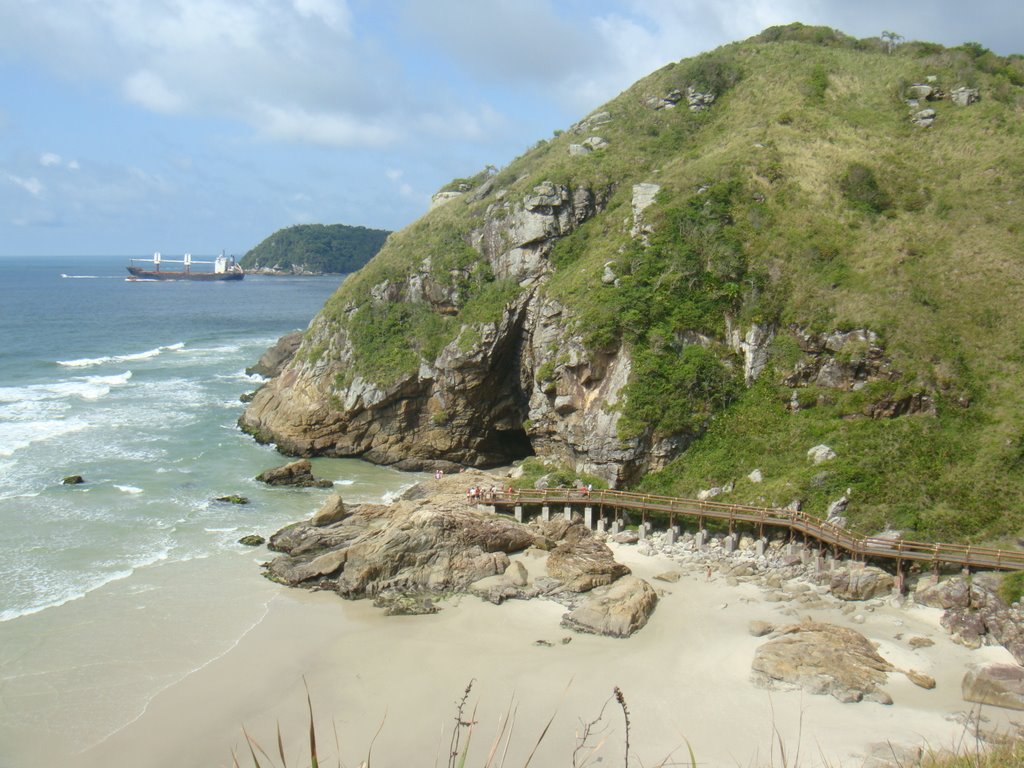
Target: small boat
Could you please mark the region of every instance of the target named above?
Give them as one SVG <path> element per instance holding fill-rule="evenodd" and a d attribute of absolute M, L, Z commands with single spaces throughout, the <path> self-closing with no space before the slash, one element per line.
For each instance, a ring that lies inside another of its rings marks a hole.
<path fill-rule="evenodd" d="M 189 252 L 180 260 L 162 258 L 161 252 L 154 252 L 152 259 L 131 259 L 127 270 L 131 276 L 128 280 L 179 280 L 202 281 L 224 281 L 243 280 L 244 272 L 233 256 L 227 258 L 223 252 L 213 261 L 194 260 Z M 192 271 L 192 264 L 213 264 L 213 271 Z M 161 269 L 162 264 L 182 264 L 182 270 L 167 270 Z M 136 262 L 153 265 L 152 269 L 136 266 Z"/>

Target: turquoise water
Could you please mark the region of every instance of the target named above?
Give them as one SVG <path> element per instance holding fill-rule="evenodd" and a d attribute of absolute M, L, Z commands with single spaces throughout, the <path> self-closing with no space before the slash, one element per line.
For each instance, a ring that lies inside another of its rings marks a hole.
<path fill-rule="evenodd" d="M 0 766 L 31 763 L 4 761 L 13 740 L 38 725 L 62 720 L 58 707 L 71 700 L 68 688 L 78 690 L 86 703 L 107 685 L 110 711 L 66 712 L 68 727 L 83 728 L 82 742 L 101 737 L 136 716 L 156 691 L 229 648 L 261 615 L 268 596 L 258 566 L 267 551 L 242 547 L 236 540 L 250 532 L 267 536 L 283 524 L 312 514 L 329 491 L 266 488 L 252 479 L 259 471 L 286 461 L 269 446 L 259 446 L 235 426 L 242 409 L 239 397 L 261 381 L 244 373 L 280 335 L 304 327 L 340 282 L 339 277 L 283 278 L 249 276 L 239 283 L 126 282 L 123 258 L 75 258 L 0 259 L 0 525 Z M 379 500 L 409 485 L 414 478 L 356 460 L 315 460 L 315 473 L 335 481 L 337 490 L 350 502 Z M 147 637 L 146 649 L 160 657 L 139 673 L 141 645 L 132 638 Z M 242 494 L 252 502 L 242 507 L 212 500 L 225 494 Z M 64 691 L 51 701 L 37 698 L 40 687 Z M 64 486 L 62 476 L 82 474 L 85 485 Z M 204 633 L 175 633 L 191 621 Z M 114 694 L 108 687 L 114 679 L 124 681 Z"/>

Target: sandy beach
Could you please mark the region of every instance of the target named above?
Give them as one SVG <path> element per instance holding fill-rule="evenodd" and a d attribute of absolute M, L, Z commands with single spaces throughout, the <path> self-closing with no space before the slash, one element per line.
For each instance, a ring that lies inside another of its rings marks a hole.
<path fill-rule="evenodd" d="M 955 715 L 971 710 L 960 694 L 960 681 L 969 664 L 1013 659 L 999 646 L 972 651 L 952 643 L 938 623 L 939 610 L 888 604 L 844 614 L 833 608 L 792 615 L 793 605 L 762 602 L 760 589 L 750 583 L 731 586 L 718 574 L 709 582 L 694 569 L 674 584 L 652 581 L 662 591 L 660 604 L 646 627 L 627 641 L 572 633 L 558 626 L 564 608 L 548 600 L 512 601 L 498 607 L 468 595 L 449 599 L 435 616 L 387 617 L 367 601 L 347 602 L 330 593 L 314 593 L 274 586 L 264 616 L 227 652 L 159 693 L 140 717 L 99 744 L 68 760 L 64 765 L 231 766 L 233 749 L 242 765 L 251 764 L 242 727 L 267 751 L 276 755 L 276 728 L 280 724 L 289 765 L 308 764 L 306 682 L 313 702 L 321 756 L 334 764 L 336 728 L 342 765 L 358 765 L 371 750 L 374 766 L 444 765 L 458 699 L 473 680 L 468 709 L 478 723 L 472 737 L 468 765 L 483 765 L 508 707 L 516 714 L 507 765 L 522 765 L 550 717 L 555 719 L 531 764 L 570 765 L 582 722 L 596 718 L 618 685 L 629 707 L 631 763 L 656 766 L 663 760 L 689 762 L 688 743 L 701 765 L 780 765 L 779 740 L 791 764 L 798 751 L 800 765 L 862 765 L 872 743 L 925 744 L 934 749 L 974 745 Z M 751 659 L 762 638 L 751 637 L 746 627 L 753 618 L 784 624 L 806 616 L 856 628 L 877 644 L 882 655 L 900 669 L 913 668 L 936 678 L 935 690 L 918 689 L 901 674 L 891 672 L 887 688 L 895 704 L 843 704 L 830 697 L 755 687 L 749 680 Z M 621 765 L 625 732 L 621 708 L 608 703 L 598 735 L 600 765 Z M 643 556 L 634 545 L 612 545 L 617 558 L 644 579 L 681 566 L 663 556 Z M 987 708 L 988 727 L 1009 728 L 1013 713 Z M 934 646 L 913 650 L 906 642 L 911 635 L 934 639 Z M 256 590 L 268 589 L 253 568 Z"/>

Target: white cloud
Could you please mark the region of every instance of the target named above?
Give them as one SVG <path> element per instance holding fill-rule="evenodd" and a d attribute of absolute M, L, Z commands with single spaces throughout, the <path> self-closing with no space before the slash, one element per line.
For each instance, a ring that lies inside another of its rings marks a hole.
<path fill-rule="evenodd" d="M 404 173 L 402 170 L 396 169 L 389 169 L 384 172 L 386 177 L 393 182 L 397 182 L 403 177 Z"/>
<path fill-rule="evenodd" d="M 299 107 L 288 108 L 270 105 L 263 105 L 256 110 L 262 115 L 258 123 L 260 132 L 264 135 L 276 139 L 339 147 L 356 146 L 380 148 L 398 141 L 400 132 L 384 121 L 376 119 L 362 119 L 350 114 L 325 112 L 317 113 L 309 112 Z"/>
<path fill-rule="evenodd" d="M 72 171 L 76 171 L 80 170 L 80 165 L 77 160 L 70 160 L 67 164 L 67 168 Z"/>
<path fill-rule="evenodd" d="M 23 177 L 8 173 L 4 173 L 7 180 L 26 191 L 32 196 L 36 198 L 42 198 L 45 188 L 43 184 L 36 177 Z"/>
<path fill-rule="evenodd" d="M 293 5 L 300 16 L 307 18 L 319 18 L 333 28 L 343 31 L 346 35 L 350 34 L 351 16 L 347 5 L 343 2 L 335 2 L 331 0 L 293 0 Z"/>
<path fill-rule="evenodd" d="M 153 111 L 169 114 L 173 114 L 181 111 L 185 105 L 185 101 L 183 97 L 171 91 L 161 77 L 155 73 L 148 70 L 141 70 L 131 75 L 125 80 L 123 89 L 127 98 Z"/>
<path fill-rule="evenodd" d="M 45 167 L 49 167 L 61 164 L 61 157 L 57 154 L 49 152 L 43 152 L 39 158 L 39 164 Z"/>

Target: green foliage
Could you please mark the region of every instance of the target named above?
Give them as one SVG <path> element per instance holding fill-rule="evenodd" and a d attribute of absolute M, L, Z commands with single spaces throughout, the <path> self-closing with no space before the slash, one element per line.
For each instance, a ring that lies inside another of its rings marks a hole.
<path fill-rule="evenodd" d="M 626 391 L 626 403 L 619 433 L 622 438 L 638 434 L 646 427 L 652 428 L 656 436 L 701 433 L 714 413 L 728 405 L 740 391 L 741 383 L 735 373 L 724 366 L 718 355 L 698 345 L 688 345 L 680 352 L 670 349 L 655 350 L 642 349 L 635 352 L 633 374 Z"/>
<path fill-rule="evenodd" d="M 892 201 L 888 194 L 879 186 L 873 170 L 868 166 L 859 162 L 851 162 L 847 167 L 839 182 L 840 189 L 846 199 L 854 206 L 868 213 L 877 214 L 882 213 L 892 206 Z"/>
<path fill-rule="evenodd" d="M 806 43 L 819 46 L 832 46 L 855 47 L 857 40 L 829 27 L 823 26 L 809 26 L 798 22 L 789 24 L 770 27 L 748 40 L 752 42 L 772 43 L 787 42 L 793 42 Z"/>
<path fill-rule="evenodd" d="M 1016 572 L 1003 576 L 999 587 L 999 595 L 1007 605 L 1020 601 L 1022 596 L 1024 596 L 1024 572 Z"/>
<path fill-rule="evenodd" d="M 533 488 L 535 483 L 542 477 L 547 476 L 548 487 L 576 487 L 580 485 L 591 485 L 596 489 L 608 489 L 608 482 L 601 478 L 587 473 L 580 473 L 565 465 L 538 457 L 529 457 L 523 460 L 521 467 L 523 474 L 518 478 L 512 479 L 511 484 L 517 488 Z"/>
<path fill-rule="evenodd" d="M 822 64 L 816 64 L 812 69 L 806 87 L 806 92 L 809 100 L 813 102 L 822 102 L 829 85 L 829 78 L 827 68 Z"/>
<path fill-rule="evenodd" d="M 686 62 L 673 73 L 673 78 L 695 88 L 698 92 L 713 93 L 718 97 L 730 90 L 741 80 L 743 73 L 735 59 L 726 53 L 712 52 L 697 57 Z"/>
<path fill-rule="evenodd" d="M 288 272 L 293 268 L 311 272 L 328 273 L 350 273 L 356 271 L 370 260 L 382 247 L 390 232 L 358 226 L 310 224 L 293 226 L 277 231 L 247 253 L 239 263 L 245 269 L 270 268 Z"/>

